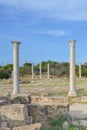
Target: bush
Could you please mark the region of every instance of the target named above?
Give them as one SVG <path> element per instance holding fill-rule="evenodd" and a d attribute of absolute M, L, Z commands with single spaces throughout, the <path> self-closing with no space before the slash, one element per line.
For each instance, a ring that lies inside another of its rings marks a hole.
<path fill-rule="evenodd" d="M 1 70 L 0 73 L 0 79 L 8 79 L 9 78 L 9 74 L 3 70 Z"/>

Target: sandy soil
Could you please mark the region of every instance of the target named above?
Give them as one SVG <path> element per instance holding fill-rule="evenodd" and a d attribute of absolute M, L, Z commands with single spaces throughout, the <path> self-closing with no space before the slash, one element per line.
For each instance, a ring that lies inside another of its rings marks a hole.
<path fill-rule="evenodd" d="M 44 78 L 40 80 L 41 79 L 35 79 L 33 82 L 32 79 L 28 78 L 30 79 L 26 78 L 22 78 L 22 80 L 20 82 L 20 92 L 23 93 L 30 93 L 32 95 L 41 95 L 41 93 L 48 93 L 49 95 L 62 96 L 67 96 L 69 89 L 69 79 L 67 78 L 49 78 L 51 79 Z M 76 87 L 79 94 L 79 95 L 83 96 L 81 95 L 87 95 L 87 78 L 80 78 L 82 79 L 77 78 L 76 81 Z M 12 81 L 10 80 L 1 80 L 0 83 L 0 93 L 1 95 L 7 93 L 12 93 L 13 87 L 13 83 L 9 81 Z"/>

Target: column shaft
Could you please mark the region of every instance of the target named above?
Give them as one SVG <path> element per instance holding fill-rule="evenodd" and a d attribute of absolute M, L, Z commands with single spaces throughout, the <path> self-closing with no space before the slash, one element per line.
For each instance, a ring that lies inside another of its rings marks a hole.
<path fill-rule="evenodd" d="M 79 78 L 81 78 L 81 64 L 79 64 Z"/>
<path fill-rule="evenodd" d="M 47 77 L 49 80 L 50 74 L 49 76 L 50 70 L 49 71 L 50 68 L 48 63 L 47 66 L 47 75 L 48 73 Z"/>
<path fill-rule="evenodd" d="M 13 46 L 13 94 L 15 94 L 20 93 L 19 82 L 19 46 L 20 42 L 12 42 Z"/>
<path fill-rule="evenodd" d="M 42 66 L 40 62 L 40 80 L 42 77 Z"/>
<path fill-rule="evenodd" d="M 75 83 L 75 42 L 76 41 L 72 40 L 70 42 L 70 90 L 68 94 L 70 96 L 76 96 L 76 92 Z"/>
<path fill-rule="evenodd" d="M 34 64 L 32 62 L 32 79 L 34 79 Z"/>

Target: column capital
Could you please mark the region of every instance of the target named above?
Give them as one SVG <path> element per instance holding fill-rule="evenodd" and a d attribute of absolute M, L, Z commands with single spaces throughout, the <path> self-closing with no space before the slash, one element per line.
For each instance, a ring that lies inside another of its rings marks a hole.
<path fill-rule="evenodd" d="M 69 42 L 71 47 L 75 47 L 76 40 L 70 40 Z"/>
<path fill-rule="evenodd" d="M 21 44 L 21 42 L 17 41 L 11 41 L 12 44 Z"/>
<path fill-rule="evenodd" d="M 12 45 L 13 43 L 14 48 L 18 49 L 17 48 L 20 46 L 18 45 L 22 43 L 18 41 L 11 41 Z"/>
<path fill-rule="evenodd" d="M 11 41 L 12 44 L 17 46 L 22 43 L 18 41 Z"/>

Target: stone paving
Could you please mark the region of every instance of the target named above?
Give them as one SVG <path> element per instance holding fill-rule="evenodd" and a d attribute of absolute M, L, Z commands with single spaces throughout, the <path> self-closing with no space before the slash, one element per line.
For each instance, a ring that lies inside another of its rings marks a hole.
<path fill-rule="evenodd" d="M 80 104 L 76 103 L 71 105 L 70 106 L 70 112 L 69 112 L 72 117 L 79 118 L 87 118 L 87 104 Z"/>
<path fill-rule="evenodd" d="M 70 107 L 69 115 L 70 114 L 71 115 L 73 122 L 73 124 L 80 125 L 86 127 L 87 127 L 87 104 L 82 104 L 74 103 L 76 104 L 72 104 Z"/>

